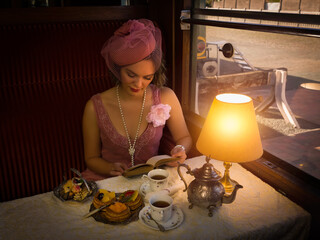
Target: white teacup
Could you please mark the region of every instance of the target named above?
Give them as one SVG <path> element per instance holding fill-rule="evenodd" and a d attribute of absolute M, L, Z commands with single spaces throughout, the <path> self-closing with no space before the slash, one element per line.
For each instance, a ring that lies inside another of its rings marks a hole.
<path fill-rule="evenodd" d="M 164 223 L 168 221 L 171 218 L 172 214 L 173 199 L 168 195 L 167 194 L 163 194 L 157 193 L 152 196 L 149 201 L 150 207 L 150 213 L 155 220 L 159 222 Z"/>
<path fill-rule="evenodd" d="M 145 182 L 148 182 L 150 186 L 150 190 L 153 192 L 161 190 L 167 187 L 168 181 L 169 172 L 163 169 L 153 169 L 155 170 L 151 170 L 147 175 L 143 175 L 142 178 Z"/>

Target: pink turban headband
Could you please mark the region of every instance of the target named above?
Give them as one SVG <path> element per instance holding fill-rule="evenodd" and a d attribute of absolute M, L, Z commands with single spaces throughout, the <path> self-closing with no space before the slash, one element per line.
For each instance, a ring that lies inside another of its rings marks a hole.
<path fill-rule="evenodd" d="M 108 40 L 107 40 L 102 48 L 101 53 L 104 58 L 109 69 L 119 80 L 120 78 L 119 73 L 120 67 L 136 63 L 148 57 L 148 58 L 152 59 L 155 65 L 155 69 L 158 70 L 161 64 L 162 53 L 161 46 L 161 32 L 159 28 L 155 27 L 151 21 L 146 19 L 141 19 L 139 20 L 130 20 L 122 25 L 119 29 L 115 31 L 114 35 Z"/>

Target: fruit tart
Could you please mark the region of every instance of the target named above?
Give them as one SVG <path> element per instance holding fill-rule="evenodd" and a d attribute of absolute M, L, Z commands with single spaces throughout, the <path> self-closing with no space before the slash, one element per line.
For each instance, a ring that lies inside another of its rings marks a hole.
<path fill-rule="evenodd" d="M 143 200 L 141 196 L 137 190 L 128 190 L 123 193 L 121 193 L 119 197 L 119 201 L 122 202 L 129 207 L 132 213 L 136 211 L 143 203 Z"/>
<path fill-rule="evenodd" d="M 106 205 L 109 205 L 116 200 L 116 197 L 115 192 L 111 192 L 107 190 L 103 189 L 99 189 L 95 195 L 93 199 L 92 205 L 93 203 L 94 208 L 99 208 Z"/>
<path fill-rule="evenodd" d="M 110 206 L 103 209 L 101 213 L 102 217 L 107 218 L 105 219 L 111 222 L 118 223 L 120 223 L 126 221 L 131 215 L 130 208 L 123 203 L 119 202 L 115 202 L 110 205 Z"/>
<path fill-rule="evenodd" d="M 97 221 L 105 223 L 114 224 L 121 224 L 119 223 L 125 224 L 138 219 L 138 215 L 140 210 L 144 207 L 144 204 L 141 196 L 138 191 L 132 190 L 128 190 L 122 193 L 116 193 L 103 189 L 99 189 L 95 195 L 90 208 L 90 212 L 101 207 L 106 206 L 96 213 L 91 216 Z"/>

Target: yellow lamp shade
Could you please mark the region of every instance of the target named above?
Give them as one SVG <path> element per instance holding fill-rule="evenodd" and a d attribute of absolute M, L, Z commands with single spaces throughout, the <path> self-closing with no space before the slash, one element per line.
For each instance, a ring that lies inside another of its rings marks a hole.
<path fill-rule="evenodd" d="M 196 144 L 197 149 L 203 154 L 217 160 L 228 162 L 243 162 L 252 161 L 260 158 L 263 152 L 258 126 L 256 120 L 253 103 L 251 98 L 245 95 L 228 93 L 217 95 L 215 98 L 210 109 L 199 137 Z"/>

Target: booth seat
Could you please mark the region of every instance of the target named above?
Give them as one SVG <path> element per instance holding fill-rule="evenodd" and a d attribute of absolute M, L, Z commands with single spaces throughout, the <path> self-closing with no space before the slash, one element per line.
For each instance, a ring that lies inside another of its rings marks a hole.
<path fill-rule="evenodd" d="M 96 93 L 104 91 L 115 85 L 110 78 L 104 60 L 99 53 L 104 43 L 125 21 L 121 20 L 111 20 L 109 21 L 93 21 L 3 25 L 0 26 L 0 107 L 1 111 L 0 142 L 0 181 L 1 185 L 0 202 L 28 196 L 53 190 L 63 180 L 63 176 L 71 177 L 70 167 L 75 168 L 82 172 L 85 168 L 81 123 L 84 106 L 88 99 Z M 166 146 L 162 145 L 162 149 L 170 149 Z M 166 141 L 171 137 L 165 136 Z"/>

